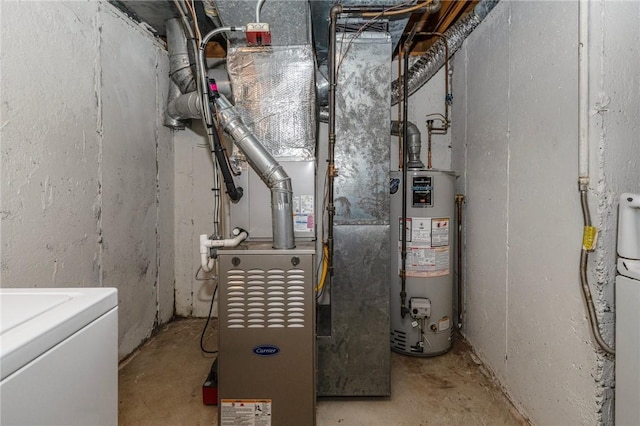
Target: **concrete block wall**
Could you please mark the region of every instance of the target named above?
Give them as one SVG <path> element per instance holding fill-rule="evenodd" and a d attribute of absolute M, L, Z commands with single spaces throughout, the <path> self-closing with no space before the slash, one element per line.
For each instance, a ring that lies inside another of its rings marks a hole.
<path fill-rule="evenodd" d="M 459 189 L 467 195 L 465 237 L 465 334 L 519 407 L 536 424 L 613 424 L 613 363 L 596 351 L 581 297 L 578 270 L 582 222 L 577 185 L 578 134 L 577 87 L 578 2 L 502 1 L 465 43 L 454 59 L 454 78 L 457 96 L 454 102 L 453 169 L 465 171 Z M 639 32 L 636 24 L 640 11 L 637 2 L 587 2 L 590 9 L 589 74 L 589 95 L 591 176 L 590 194 L 593 220 L 600 230 L 599 247 L 590 260 L 591 283 L 606 341 L 613 342 L 615 254 L 617 198 L 622 191 L 640 192 L 640 172 L 637 167 L 640 151 L 637 118 L 640 106 L 638 79 L 640 73 Z"/>
<path fill-rule="evenodd" d="M 0 111 L 1 175 L 1 286 L 7 287 L 116 287 L 119 291 L 119 356 L 125 356 L 149 336 L 156 325 L 173 317 L 174 256 L 173 251 L 173 140 L 171 131 L 162 126 L 162 112 L 166 104 L 168 61 L 166 50 L 152 35 L 135 24 L 106 2 L 1 2 L 0 6 L 1 26 L 0 74 L 2 103 Z"/>

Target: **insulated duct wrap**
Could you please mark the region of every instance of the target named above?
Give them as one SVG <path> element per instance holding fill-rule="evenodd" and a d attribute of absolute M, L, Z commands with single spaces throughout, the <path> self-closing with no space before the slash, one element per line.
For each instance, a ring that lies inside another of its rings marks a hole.
<path fill-rule="evenodd" d="M 408 92 L 410 96 L 422 87 L 444 64 L 446 59 L 445 39 L 448 44 L 449 56 L 451 57 L 461 46 L 464 41 L 495 6 L 499 0 L 481 0 L 476 6 L 473 11 L 469 13 L 446 31 L 444 37 L 440 37 L 436 43 L 410 67 L 408 74 Z M 391 91 L 392 95 L 391 104 L 394 105 L 398 103 L 398 79 L 392 83 Z"/>
<path fill-rule="evenodd" d="M 315 85 L 314 80 L 315 70 L 312 47 L 308 45 L 296 46 L 248 47 L 229 48 L 228 54 L 227 67 L 234 90 L 236 108 L 245 119 L 247 124 L 272 155 L 280 161 L 312 161 L 315 157 Z"/>

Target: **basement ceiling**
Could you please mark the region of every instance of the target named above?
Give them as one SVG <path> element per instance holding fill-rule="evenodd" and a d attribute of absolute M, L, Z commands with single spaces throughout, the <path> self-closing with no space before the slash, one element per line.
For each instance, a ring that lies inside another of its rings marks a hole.
<path fill-rule="evenodd" d="M 431 45 L 437 41 L 437 37 L 425 33 L 437 32 L 442 33 L 473 8 L 479 0 L 443 0 L 439 12 L 430 15 L 420 12 L 413 13 L 405 30 L 404 37 L 417 25 L 416 34 L 411 50 L 411 55 L 419 55 L 425 52 Z M 165 21 L 178 16 L 174 3 L 170 0 L 152 0 L 148 1 L 130 0 L 108 0 L 135 20 L 145 24 L 159 37 L 165 37 Z M 207 32 L 214 28 L 213 24 L 206 17 L 200 0 L 194 2 L 197 11 L 199 24 L 203 32 Z M 214 57 L 224 56 L 224 46 L 213 46 L 208 52 L 207 56 Z"/>

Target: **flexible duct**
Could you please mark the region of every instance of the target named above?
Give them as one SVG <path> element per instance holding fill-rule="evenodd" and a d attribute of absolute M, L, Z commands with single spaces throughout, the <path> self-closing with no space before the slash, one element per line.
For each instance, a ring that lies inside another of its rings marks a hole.
<path fill-rule="evenodd" d="M 470 34 L 497 4 L 500 0 L 481 0 L 475 7 L 473 11 L 469 13 L 448 29 L 440 39 L 422 56 L 411 66 L 407 74 L 408 83 L 408 96 L 410 96 L 418 90 L 444 65 L 445 61 L 449 59 L 446 55 L 445 43 L 448 43 L 449 54 L 452 55 L 459 49 L 464 41 Z M 392 82 L 391 92 L 392 94 L 391 105 L 398 104 L 398 80 Z"/>
<path fill-rule="evenodd" d="M 218 110 L 218 119 L 223 130 L 230 135 L 239 149 L 243 152 L 251 166 L 271 190 L 273 249 L 291 249 L 295 247 L 293 222 L 293 195 L 291 181 L 284 169 L 273 157 L 245 124 L 233 105 L 222 94 L 215 99 Z"/>
<path fill-rule="evenodd" d="M 420 160 L 421 144 L 421 135 L 417 126 L 411 122 L 407 122 L 407 137 L 406 141 L 408 153 L 408 157 L 407 168 L 414 169 L 424 168 L 424 163 Z M 395 136 L 399 136 L 401 131 L 402 123 L 395 120 L 391 122 L 391 135 Z"/>

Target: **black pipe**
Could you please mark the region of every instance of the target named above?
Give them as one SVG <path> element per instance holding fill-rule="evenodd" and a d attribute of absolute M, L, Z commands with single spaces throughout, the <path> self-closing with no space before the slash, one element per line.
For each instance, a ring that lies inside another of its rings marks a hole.
<path fill-rule="evenodd" d="M 243 197 L 243 189 L 240 187 L 236 187 L 230 168 L 224 147 L 221 142 L 215 120 L 214 118 L 212 121 L 212 126 L 209 130 L 213 140 L 213 152 L 220 168 L 225 185 L 227 193 L 232 202 L 237 202 Z M 219 97 L 215 80 L 209 78 L 209 93 L 210 107 L 213 108 L 213 103 L 216 97 Z"/>
<path fill-rule="evenodd" d="M 407 174 L 408 150 L 407 146 L 408 136 L 408 86 L 407 71 L 409 68 L 409 54 L 408 49 L 410 40 L 408 41 L 403 50 L 403 102 L 402 106 L 403 118 L 403 130 L 402 163 L 403 168 L 402 179 L 402 216 L 401 220 L 402 226 L 401 253 L 401 290 L 400 294 L 401 302 L 401 317 L 404 318 L 409 311 L 406 305 L 406 268 L 407 246 L 407 229 L 406 225 L 407 205 Z"/>
<path fill-rule="evenodd" d="M 328 216 L 328 231 L 327 236 L 328 258 L 328 270 L 330 281 L 334 271 L 333 259 L 334 253 L 334 235 L 333 231 L 335 211 L 334 198 L 334 182 L 336 174 L 335 165 L 336 119 L 335 121 L 337 74 L 336 64 L 335 62 L 337 37 L 336 33 L 337 19 L 343 8 L 341 4 L 334 4 L 330 10 L 329 43 L 329 115 L 328 119 L 329 123 L 328 150 L 328 204 L 327 208 Z"/>
<path fill-rule="evenodd" d="M 225 153 L 225 149 L 219 139 L 217 128 L 214 127 L 213 131 L 214 147 L 213 152 L 219 165 L 226 188 L 226 192 L 231 200 L 231 201 L 236 202 L 242 198 L 243 194 L 243 187 L 236 187 L 228 162 L 227 157 Z"/>

